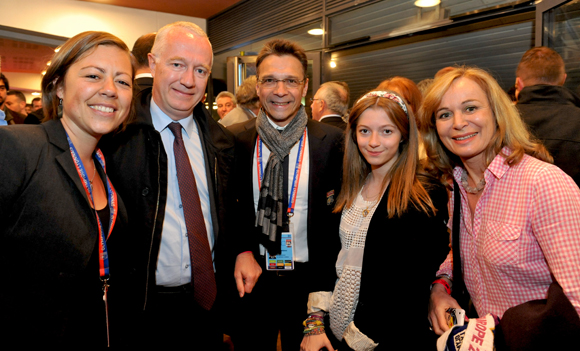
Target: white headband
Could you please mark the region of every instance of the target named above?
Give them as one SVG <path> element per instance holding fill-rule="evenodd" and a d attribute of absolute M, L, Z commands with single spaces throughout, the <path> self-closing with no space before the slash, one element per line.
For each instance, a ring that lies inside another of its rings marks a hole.
<path fill-rule="evenodd" d="M 394 101 L 398 103 L 408 117 L 408 112 L 407 107 L 402 98 L 399 96 L 391 92 L 385 91 L 372 91 L 366 94 L 357 101 L 357 104 L 362 100 L 369 97 L 380 97 L 387 98 Z"/>

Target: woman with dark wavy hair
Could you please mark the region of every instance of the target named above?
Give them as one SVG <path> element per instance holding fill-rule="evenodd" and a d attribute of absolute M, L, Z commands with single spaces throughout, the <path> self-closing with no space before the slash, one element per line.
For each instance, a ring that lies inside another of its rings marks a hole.
<path fill-rule="evenodd" d="M 121 201 L 107 176 L 104 156 L 97 147 L 101 136 L 116 130 L 127 117 L 131 106 L 133 73 L 129 50 L 120 39 L 106 32 L 84 32 L 68 40 L 54 56 L 42 82 L 43 102 L 45 109 L 45 122 L 41 125 L 0 127 L 0 167 L 2 174 L 0 185 L 0 235 L 3 250 L 0 257 L 5 285 L 1 288 L 3 346 L 7 349 L 37 346 L 64 347 L 94 347 L 107 345 L 109 333 L 107 307 L 109 284 L 114 291 L 116 285 L 115 276 L 109 281 L 109 265 L 114 273 L 118 262 L 118 254 L 109 255 L 109 237 L 115 238 L 126 215 Z"/>
<path fill-rule="evenodd" d="M 310 315 L 306 322 L 305 336 L 301 346 L 302 350 L 320 350 L 323 346 L 330 350 L 340 342 L 339 350 L 388 350 L 413 344 L 413 349 L 435 349 L 434 335 L 429 330 L 425 314 L 431 284 L 440 261 L 447 255 L 449 238 L 445 223 L 447 216 L 447 193 L 444 186 L 422 172 L 418 159 L 418 133 L 413 112 L 399 95 L 388 91 L 370 91 L 353 106 L 347 126 L 342 188 L 334 211 L 342 213 L 340 228 L 342 247 L 336 265 L 338 278 L 334 291 L 310 293 L 308 307 Z M 387 318 L 396 321 L 396 327 L 386 327 Z M 324 322 L 327 312 L 329 318 Z M 330 327 L 331 333 L 324 329 Z"/>

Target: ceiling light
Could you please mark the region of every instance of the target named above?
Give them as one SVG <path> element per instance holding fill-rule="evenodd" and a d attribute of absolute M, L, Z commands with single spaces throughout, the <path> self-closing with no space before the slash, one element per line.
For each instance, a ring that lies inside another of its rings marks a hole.
<path fill-rule="evenodd" d="M 439 5 L 441 1 L 439 0 L 419 0 L 415 1 L 414 5 L 418 7 L 431 7 Z"/>
<path fill-rule="evenodd" d="M 40 96 L 42 94 L 39 92 L 34 92 L 30 95 L 36 96 Z"/>
<path fill-rule="evenodd" d="M 324 30 L 320 28 L 316 28 L 314 29 L 308 30 L 308 34 L 315 35 L 322 35 L 324 34 Z"/>

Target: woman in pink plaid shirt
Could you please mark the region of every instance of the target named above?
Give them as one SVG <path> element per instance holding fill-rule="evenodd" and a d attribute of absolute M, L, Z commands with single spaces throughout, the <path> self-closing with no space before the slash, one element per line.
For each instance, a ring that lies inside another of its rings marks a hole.
<path fill-rule="evenodd" d="M 479 316 L 489 313 L 502 317 L 507 309 L 531 300 L 545 299 L 550 285 L 555 278 L 576 310 L 580 315 L 580 191 L 572 179 L 552 163 L 552 158 L 540 142 L 533 140 L 515 107 L 492 76 L 478 68 L 458 67 L 435 80 L 426 95 L 418 117 L 431 167 L 450 185 L 455 178 L 461 195 L 460 248 L 464 281 Z M 461 307 L 447 292 L 443 284 L 433 284 L 429 316 L 437 335 L 448 329 L 445 320 L 445 311 L 450 307 Z M 453 257 L 451 252 L 436 274 L 445 279 L 452 278 Z M 453 213 L 454 199 L 451 195 L 449 214 Z"/>

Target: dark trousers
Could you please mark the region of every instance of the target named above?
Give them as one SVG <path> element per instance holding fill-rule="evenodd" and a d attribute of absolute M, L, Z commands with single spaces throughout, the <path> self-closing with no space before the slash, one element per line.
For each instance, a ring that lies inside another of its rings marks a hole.
<path fill-rule="evenodd" d="M 181 287 L 171 288 L 158 287 L 150 296 L 145 315 L 142 339 L 147 349 L 163 349 L 178 348 L 192 350 L 221 350 L 223 342 L 223 336 L 216 308 L 217 300 L 213 308 L 209 311 L 203 309 L 195 302 L 192 288 L 189 284 Z"/>
<path fill-rule="evenodd" d="M 294 351 L 299 350 L 303 335 L 303 327 L 302 323 L 307 317 L 307 306 L 309 291 L 309 285 L 305 280 L 309 267 L 309 263 L 297 263 L 294 271 L 279 273 L 265 270 L 265 261 L 262 256 L 257 258 L 264 271 L 251 294 L 246 294 L 238 303 L 236 317 L 240 322 L 237 328 L 233 328 L 232 339 L 236 351 L 277 351 L 277 334 L 280 330 L 282 351 Z"/>

